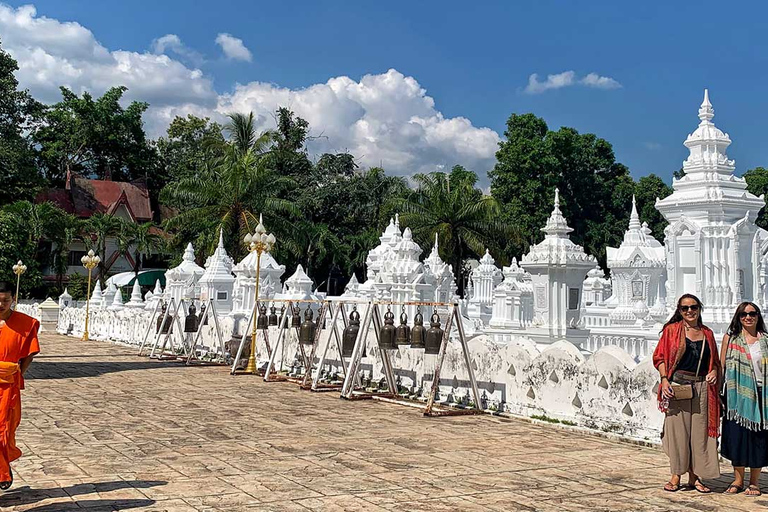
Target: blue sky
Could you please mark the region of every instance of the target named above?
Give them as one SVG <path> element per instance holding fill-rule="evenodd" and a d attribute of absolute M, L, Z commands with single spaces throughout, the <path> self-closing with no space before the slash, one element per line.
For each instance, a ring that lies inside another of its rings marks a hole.
<path fill-rule="evenodd" d="M 646 4 L 602 1 L 576 2 L 305 2 L 163 1 L 101 2 L 41 0 L 34 2 L 35 19 L 47 18 L 61 24 L 75 21 L 109 52 L 122 50 L 140 55 L 158 53 L 153 41 L 172 33 L 183 43 L 183 50 L 164 53 L 191 71 L 198 68 L 213 91 L 189 92 L 189 99 L 173 105 L 173 83 L 164 91 L 136 88 L 134 99 L 154 100 L 169 107 L 148 121 L 157 132 L 170 114 L 183 113 L 185 104 L 200 114 L 287 100 L 304 109 L 317 108 L 315 134 L 330 138 L 320 150 L 349 149 L 368 164 L 377 159 L 404 174 L 460 160 L 482 175 L 492 163 L 494 136 L 480 129 L 488 128 L 501 136 L 510 113 L 534 112 L 554 128 L 564 125 L 601 136 L 613 144 L 617 157 L 637 177 L 653 172 L 668 180 L 688 153 L 681 142 L 697 125 L 696 113 L 706 86 L 716 111 L 715 123 L 733 138 L 729 156 L 736 159 L 738 172 L 768 163 L 761 122 L 767 114 L 764 22 L 766 6 L 728 5 L 718 2 L 650 2 Z M 0 38 L 4 47 L 22 62 L 24 48 L 38 44 L 54 55 L 50 41 L 39 41 L 18 24 L 12 30 L 0 12 Z M 354 98 L 335 111 L 336 98 L 307 98 L 294 92 L 344 76 L 351 78 Z M 385 140 L 381 126 L 392 126 L 394 120 L 377 118 L 375 113 L 401 107 L 400 120 L 415 114 L 428 129 Z M 540 80 L 572 70 L 571 85 L 535 93 L 525 92 L 532 73 Z M 226 58 L 215 41 L 222 32 L 241 40 L 252 59 Z M 424 97 L 398 103 L 400 87 L 406 87 L 412 78 L 435 103 L 431 111 Z M 45 84 L 36 82 L 32 64 L 23 73 L 22 83 L 44 96 Z M 368 104 L 358 96 L 379 92 L 386 87 L 389 103 Z M 88 81 L 73 77 L 71 85 L 96 90 L 104 81 L 101 75 Z M 604 78 L 603 87 L 590 87 L 579 82 L 591 73 Z M 385 77 L 361 91 L 357 84 L 366 74 Z M 265 93 L 263 85 L 234 95 L 235 84 L 271 84 Z M 484 147 L 480 153 L 452 148 L 462 143 Z M 13 17 L 24 2 L 5 2 Z M 455 118 L 466 118 L 472 126 L 445 123 Z M 60 62 L 67 62 L 65 51 L 57 49 Z M 354 123 L 365 118 L 368 132 Z M 87 59 L 79 76 L 88 73 Z M 400 74 L 385 76 L 391 68 Z M 324 129 L 325 120 L 335 128 Z"/>

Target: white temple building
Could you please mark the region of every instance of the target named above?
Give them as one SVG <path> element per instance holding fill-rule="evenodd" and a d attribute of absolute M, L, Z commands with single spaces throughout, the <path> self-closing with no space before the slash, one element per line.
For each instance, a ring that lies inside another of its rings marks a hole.
<path fill-rule="evenodd" d="M 704 99 L 698 112 L 700 123 L 696 130 L 687 137 L 685 144 L 691 154 L 683 163 L 684 177 L 673 180 L 674 194 L 662 200 L 657 200 L 656 207 L 670 224 L 665 231 L 665 241 L 667 260 L 667 306 L 673 308 L 678 297 L 684 293 L 695 293 L 704 303 L 703 321 L 712 327 L 721 330 L 729 323 L 735 307 L 744 299 L 765 303 L 765 283 L 761 282 L 760 274 L 765 266 L 764 250 L 768 234 L 754 224 L 757 214 L 765 205 L 764 198 L 748 193 L 745 180 L 734 175 L 735 163 L 725 153 L 731 142 L 729 136 L 713 125 L 714 110 L 705 89 Z"/>
<path fill-rule="evenodd" d="M 169 300 L 173 298 L 175 305 L 184 299 L 188 299 L 199 298 L 199 280 L 206 270 L 195 263 L 195 255 L 193 246 L 190 242 L 185 249 L 182 261 L 178 266 L 165 272 L 166 281 L 165 298 Z"/>
<path fill-rule="evenodd" d="M 232 310 L 235 278 L 232 273 L 234 265 L 234 261 L 227 253 L 224 247 L 223 238 L 223 234 L 220 230 L 219 240 L 216 250 L 205 262 L 205 271 L 199 280 L 200 290 L 200 300 L 206 302 L 209 298 L 214 301 L 216 311 L 220 314 L 229 314 Z"/>
<path fill-rule="evenodd" d="M 573 231 L 568 225 L 559 208 L 559 191 L 555 189 L 554 208 L 546 225 L 542 230 L 545 234 L 545 240 L 531 247 L 529 253 L 523 256 L 521 263 L 522 268 L 532 276 L 534 295 L 534 316 L 533 325 L 526 330 L 526 334 L 537 343 L 551 344 L 561 339 L 567 339 L 576 346 L 583 346 L 587 339 L 589 332 L 581 328 L 580 317 L 582 286 L 585 276 L 596 264 L 596 259 L 570 240 L 569 233 Z"/>

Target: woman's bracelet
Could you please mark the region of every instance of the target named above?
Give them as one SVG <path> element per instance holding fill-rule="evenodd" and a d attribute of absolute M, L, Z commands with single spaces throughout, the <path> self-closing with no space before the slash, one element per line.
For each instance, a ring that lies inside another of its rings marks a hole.
<path fill-rule="evenodd" d="M 665 379 L 669 380 L 667 376 L 661 376 L 662 381 L 664 379 Z"/>

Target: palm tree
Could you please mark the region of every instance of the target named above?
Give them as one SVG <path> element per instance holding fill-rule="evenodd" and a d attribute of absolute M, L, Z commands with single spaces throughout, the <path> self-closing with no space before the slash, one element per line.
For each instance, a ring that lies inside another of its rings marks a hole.
<path fill-rule="evenodd" d="M 73 215 L 67 214 L 64 220 L 64 224 L 60 233 L 60 237 L 56 239 L 56 248 L 54 252 L 54 269 L 56 273 L 56 282 L 58 287 L 61 288 L 63 281 L 63 276 L 66 274 L 69 263 L 68 259 L 69 247 L 76 240 L 82 240 L 82 232 L 85 221 L 82 220 Z"/>
<path fill-rule="evenodd" d="M 230 254 L 237 259 L 244 255 L 243 236 L 255 228 L 262 213 L 270 230 L 280 234 L 287 234 L 291 230 L 287 215 L 298 215 L 298 209 L 293 202 L 280 198 L 280 193 L 294 184 L 289 178 L 278 176 L 265 165 L 265 156 L 272 138 L 271 132 L 256 134 L 253 115 L 249 115 L 229 114 L 230 122 L 224 127 L 229 137 L 219 152 L 213 152 L 198 175 L 169 183 L 161 193 L 161 199 L 171 204 L 185 207 L 177 215 L 166 222 L 166 229 L 196 234 L 196 242 L 212 252 L 220 228 L 223 232 Z"/>
<path fill-rule="evenodd" d="M 348 247 L 343 244 L 337 235 L 332 232 L 327 224 L 301 221 L 294 224 L 292 233 L 282 241 L 282 250 L 290 253 L 298 263 L 302 264 L 308 275 L 317 275 L 320 270 L 325 268 L 330 272 L 334 266 L 343 269 L 349 268 L 350 264 L 347 252 Z"/>
<path fill-rule="evenodd" d="M 139 224 L 129 223 L 125 222 L 125 231 L 118 236 L 118 245 L 122 253 L 128 255 L 133 249 L 134 273 L 137 278 L 145 255 L 156 253 L 163 247 L 164 240 L 156 231 L 155 225 L 151 222 Z"/>
<path fill-rule="evenodd" d="M 469 257 L 480 257 L 487 248 L 495 252 L 504 236 L 515 236 L 514 232 L 500 221 L 500 209 L 494 197 L 485 195 L 478 189 L 474 188 L 478 176 L 456 165 L 450 173 L 436 172 L 428 174 L 417 174 L 412 177 L 417 185 L 416 189 L 404 199 L 397 202 L 401 210 L 401 223 L 411 228 L 415 239 L 424 247 L 430 247 L 437 232 L 439 241 L 441 257 L 453 265 L 453 270 L 457 273 L 459 294 L 463 296 L 463 284 L 462 273 L 465 260 Z"/>
<path fill-rule="evenodd" d="M 111 214 L 96 212 L 86 222 L 83 230 L 86 238 L 86 246 L 89 242 L 95 245 L 96 251 L 100 256 L 101 260 L 98 267 L 98 275 L 103 287 L 106 274 L 106 262 L 109 257 L 106 253 L 108 239 L 116 236 L 120 231 L 122 224 L 121 219 Z"/>

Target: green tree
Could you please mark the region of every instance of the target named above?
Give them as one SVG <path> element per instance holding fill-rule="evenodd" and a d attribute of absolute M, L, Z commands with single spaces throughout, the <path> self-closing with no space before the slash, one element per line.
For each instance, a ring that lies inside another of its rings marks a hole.
<path fill-rule="evenodd" d="M 768 194 L 768 169 L 761 167 L 757 167 L 749 170 L 742 176 L 746 181 L 748 191 L 757 196 L 766 195 Z M 757 215 L 756 224 L 763 229 L 768 229 L 768 213 L 764 206 Z"/>
<path fill-rule="evenodd" d="M 116 243 L 120 254 L 130 257 L 133 261 L 133 270 L 136 278 L 141 268 L 144 256 L 157 253 L 162 250 L 164 241 L 158 230 L 152 222 L 148 222 L 139 224 L 122 220 L 116 234 Z"/>
<path fill-rule="evenodd" d="M 103 287 L 108 269 L 106 265 L 111 255 L 107 254 L 107 243 L 109 239 L 117 236 L 120 231 L 122 224 L 122 220 L 114 215 L 99 212 L 92 215 L 83 226 L 84 238 L 87 247 L 92 244 L 95 251 L 100 257 L 97 274 Z"/>
<path fill-rule="evenodd" d="M 642 221 L 647 222 L 651 230 L 653 235 L 658 241 L 663 242 L 664 238 L 664 230 L 668 223 L 656 208 L 655 203 L 656 199 L 662 199 L 672 194 L 672 188 L 654 173 L 639 179 L 635 185 L 634 192 L 637 203 L 638 212 Z"/>
<path fill-rule="evenodd" d="M 490 173 L 492 195 L 499 201 L 505 221 L 519 228 L 520 237 L 506 245 L 506 255 L 519 257 L 544 237 L 540 231 L 552 209 L 553 188 L 558 187 L 562 196 L 561 208 L 573 230 L 572 239 L 604 263 L 605 259 L 605 246 L 620 243 L 629 213 L 633 184 L 626 167 L 616 161 L 611 144 L 593 134 L 582 134 L 571 128 L 563 127 L 556 131 L 550 130 L 542 119 L 532 114 L 512 114 L 507 122 L 506 140 L 500 142 L 496 165 Z"/>
<path fill-rule="evenodd" d="M 18 82 L 14 75 L 18 68 L 17 62 L 0 47 L 0 183 L 0 206 L 16 200 L 26 199 L 31 200 L 44 185 L 44 181 L 35 164 L 36 152 L 27 134 L 33 127 L 42 112 L 42 105 L 33 99 L 27 90 L 18 90 Z"/>
<path fill-rule="evenodd" d="M 242 241 L 244 235 L 255 228 L 261 213 L 264 217 L 267 227 L 278 235 L 288 234 L 291 230 L 290 216 L 299 213 L 293 202 L 283 198 L 281 194 L 294 183 L 289 179 L 278 175 L 265 165 L 272 134 L 268 132 L 256 134 L 252 113 L 248 115 L 230 114 L 230 121 L 225 128 L 229 138 L 221 148 L 223 156 L 206 161 L 197 175 L 181 178 L 168 184 L 161 193 L 161 199 L 171 206 L 186 205 L 185 209 L 167 221 L 166 228 L 176 233 L 174 246 L 178 249 L 181 245 L 194 240 L 199 248 L 213 249 L 219 230 L 223 232 L 228 252 L 237 259 L 245 255 L 245 248 Z"/>
<path fill-rule="evenodd" d="M 58 272 L 57 255 L 67 250 L 69 242 L 67 238 L 76 219 L 50 202 L 34 203 L 27 201 L 18 201 L 4 207 L 4 210 L 14 216 L 23 226 L 22 232 L 26 235 L 25 246 L 23 250 L 33 254 L 37 266 L 41 271 L 48 268 L 56 269 L 59 285 L 61 281 L 61 276 Z"/>
<path fill-rule="evenodd" d="M 96 100 L 87 91 L 80 97 L 67 88 L 61 87 L 62 100 L 46 109 L 43 124 L 34 132 L 33 140 L 40 148 L 40 161 L 47 177 L 53 183 L 61 186 L 68 171 L 75 172 L 100 179 L 110 178 L 120 181 L 129 181 L 148 177 L 157 166 L 156 153 L 147 141 L 143 127 L 142 116 L 148 107 L 148 103 L 132 102 L 124 109 L 121 103 L 126 87 L 113 87 Z"/>
<path fill-rule="evenodd" d="M 20 292 L 21 297 L 27 297 L 29 290 L 40 286 L 42 273 L 37 258 L 37 248 L 35 244 L 31 243 L 26 232 L 27 227 L 22 217 L 5 209 L 0 209 L 0 279 L 12 283 L 16 283 L 16 277 L 12 270 L 12 266 L 21 259 L 28 267 L 27 271 L 22 277 Z"/>
<path fill-rule="evenodd" d="M 176 116 L 168 127 L 165 137 L 160 137 L 157 141 L 157 146 L 163 177 L 167 182 L 197 175 L 203 168 L 206 159 L 217 156 L 222 156 L 219 150 L 223 147 L 224 139 L 222 132 L 222 127 L 208 118 L 200 118 L 190 114 L 185 117 Z"/>
<path fill-rule="evenodd" d="M 514 236 L 509 227 L 500 221 L 500 209 L 496 200 L 475 187 L 477 176 L 460 166 L 455 166 L 449 174 L 438 172 L 414 175 L 413 180 L 418 185 L 416 189 L 398 204 L 402 212 L 400 219 L 402 224 L 412 229 L 414 238 L 425 250 L 431 246 L 436 232 L 438 235 L 441 257 L 452 265 L 455 272 L 460 272 L 466 259 L 471 257 L 480 258 L 487 248 L 499 255 L 497 241 L 506 236 Z M 463 279 L 459 278 L 459 294 L 463 296 Z"/>

